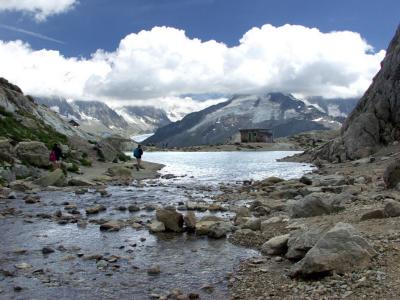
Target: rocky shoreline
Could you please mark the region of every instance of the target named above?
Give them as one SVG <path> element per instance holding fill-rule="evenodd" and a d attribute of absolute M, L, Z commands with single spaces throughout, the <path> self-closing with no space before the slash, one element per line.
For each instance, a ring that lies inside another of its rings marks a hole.
<path fill-rule="evenodd" d="M 228 238 L 234 243 L 262 251 L 262 256 L 250 259 L 240 264 L 233 274 L 229 283 L 232 299 L 379 299 L 396 299 L 400 294 L 396 284 L 400 279 L 395 266 L 399 263 L 400 221 L 398 208 L 400 208 L 399 179 L 396 169 L 400 147 L 395 143 L 372 156 L 360 160 L 341 163 L 330 163 L 326 161 L 320 161 L 320 168 L 313 173 L 298 180 L 283 181 L 272 178 L 244 186 L 239 190 L 228 191 L 221 197 L 224 201 L 233 202 L 247 194 L 247 198 L 251 200 L 249 207 L 235 216 L 240 228 Z M 308 159 L 299 156 L 296 161 Z M 391 188 L 386 186 L 393 181 Z M 292 161 L 297 158 L 288 158 Z"/>

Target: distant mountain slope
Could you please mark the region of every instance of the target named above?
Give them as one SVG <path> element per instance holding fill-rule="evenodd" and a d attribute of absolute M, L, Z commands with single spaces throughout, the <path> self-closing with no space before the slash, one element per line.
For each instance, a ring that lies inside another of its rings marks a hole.
<path fill-rule="evenodd" d="M 343 120 L 351 113 L 356 106 L 360 98 L 344 98 L 326 99 L 322 97 L 311 97 L 306 100 L 306 104 L 313 105 L 318 108 L 322 111 L 333 117 L 339 118 L 343 118 Z"/>
<path fill-rule="evenodd" d="M 140 129 L 140 132 L 147 133 L 153 132 L 160 127 L 166 126 L 171 123 L 171 121 L 164 110 L 156 108 L 149 106 L 123 106 L 125 107 L 115 108 L 116 112 L 125 119 L 128 123 L 137 128 Z"/>
<path fill-rule="evenodd" d="M 171 123 L 165 111 L 163 110 L 148 106 L 129 106 L 113 109 L 103 102 L 97 101 L 68 100 L 60 97 L 35 97 L 36 103 L 45 105 L 68 120 L 73 119 L 78 122 L 83 130 L 94 134 L 107 135 L 115 133 L 127 137 L 135 134 L 152 133 L 158 128 Z"/>
<path fill-rule="evenodd" d="M 240 128 L 252 128 L 256 127 L 272 129 L 275 137 L 285 136 L 311 130 L 321 130 L 331 128 L 338 128 L 340 125 L 335 119 L 322 112 L 313 106 L 308 106 L 302 101 L 297 99 L 292 96 L 279 93 L 272 93 L 265 95 L 238 95 L 225 102 L 209 107 L 201 111 L 189 114 L 180 121 L 171 124 L 161 128 L 156 131 L 155 135 L 146 140 L 144 143 L 162 145 L 168 143 L 168 146 L 191 146 L 195 145 L 224 143 L 232 139 L 233 136 L 237 134 Z"/>

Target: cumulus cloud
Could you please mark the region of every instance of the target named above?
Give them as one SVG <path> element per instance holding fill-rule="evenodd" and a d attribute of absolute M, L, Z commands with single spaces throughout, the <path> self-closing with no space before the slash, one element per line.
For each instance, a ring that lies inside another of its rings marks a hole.
<path fill-rule="evenodd" d="M 78 2 L 78 0 L 0 0 L 0 11 L 20 11 L 28 13 L 33 15 L 37 21 L 44 21 L 48 16 L 62 13 L 67 11 L 73 8 Z"/>
<path fill-rule="evenodd" d="M 45 95 L 54 94 L 69 97 L 119 102 L 141 99 L 172 99 L 183 94 L 210 93 L 228 94 L 241 93 L 253 93 L 275 91 L 292 93 L 304 96 L 345 97 L 359 97 L 365 91 L 376 73 L 385 54 L 383 50 L 376 52 L 358 33 L 346 31 L 324 33 L 314 28 L 292 25 L 277 27 L 265 25 L 260 28 L 254 28 L 246 32 L 234 48 L 215 41 L 203 41 L 187 37 L 184 31 L 167 27 L 156 27 L 151 30 L 131 34 L 122 39 L 117 49 L 111 53 L 99 50 L 87 59 L 67 58 L 57 51 L 45 50 L 32 50 L 29 45 L 19 42 L 0 42 L 0 75 L 20 85 L 27 93 Z"/>

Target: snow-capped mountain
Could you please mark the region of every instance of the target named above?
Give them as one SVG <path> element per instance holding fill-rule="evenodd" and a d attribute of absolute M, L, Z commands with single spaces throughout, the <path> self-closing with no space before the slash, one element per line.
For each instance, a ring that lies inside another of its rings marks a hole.
<path fill-rule="evenodd" d="M 149 106 L 125 106 L 114 109 L 121 116 L 132 126 L 139 129 L 140 132 L 147 133 L 153 132 L 160 127 L 170 124 L 171 120 L 168 118 L 167 114 L 164 110 L 156 108 Z"/>
<path fill-rule="evenodd" d="M 168 125 L 157 130 L 155 134 L 144 142 L 148 144 L 155 144 L 159 145 L 168 144 L 168 146 L 189 146 L 207 144 L 217 144 L 232 141 L 235 136 L 241 128 L 267 128 L 272 129 L 275 137 L 287 136 L 310 130 L 320 130 L 340 127 L 340 123 L 332 117 L 313 106 L 307 106 L 304 102 L 289 95 L 278 93 L 271 93 L 264 95 L 239 95 L 233 96 L 230 100 L 207 108 L 201 111 L 189 114 L 180 121 Z"/>
<path fill-rule="evenodd" d="M 103 102 L 95 101 L 68 100 L 64 98 L 56 97 L 49 98 L 35 97 L 35 102 L 45 105 L 65 118 L 69 120 L 73 119 L 79 124 L 82 129 L 88 132 L 101 135 L 118 134 L 128 137 L 136 134 L 151 133 L 161 126 L 167 125 L 171 122 L 168 118 L 165 111 L 148 106 L 143 107 L 129 106 L 113 109 Z"/>

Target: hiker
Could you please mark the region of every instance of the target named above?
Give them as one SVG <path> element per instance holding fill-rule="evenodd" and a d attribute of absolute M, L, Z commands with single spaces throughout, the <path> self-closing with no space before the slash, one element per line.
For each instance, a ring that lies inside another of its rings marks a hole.
<path fill-rule="evenodd" d="M 136 167 L 139 172 L 139 169 L 145 169 L 141 164 L 141 158 L 143 154 L 143 150 L 141 145 L 140 144 L 137 146 L 138 147 L 134 149 L 133 154 L 137 161 L 137 165 Z"/>
<path fill-rule="evenodd" d="M 62 150 L 59 145 L 60 144 L 54 144 L 52 150 L 50 154 L 50 161 L 55 169 L 62 167 L 61 166 Z"/>

